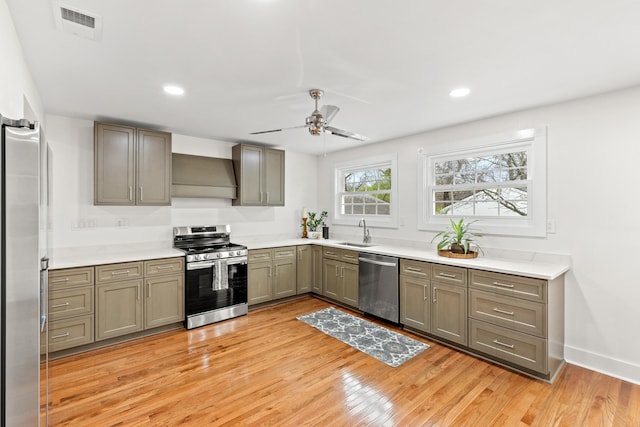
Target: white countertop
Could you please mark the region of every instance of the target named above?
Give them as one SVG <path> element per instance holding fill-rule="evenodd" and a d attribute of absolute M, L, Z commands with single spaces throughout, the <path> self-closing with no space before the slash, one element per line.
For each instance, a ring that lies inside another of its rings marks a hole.
<path fill-rule="evenodd" d="M 126 262 L 165 258 L 185 256 L 184 252 L 165 246 L 160 246 L 153 244 L 141 244 L 137 245 L 122 245 L 117 247 L 109 246 L 98 246 L 71 248 L 67 248 L 54 250 L 50 257 L 50 263 L 49 267 L 51 270 L 58 269 Z"/>
<path fill-rule="evenodd" d="M 247 245 L 248 249 L 258 249 L 274 247 L 311 244 L 347 249 L 364 252 L 443 264 L 537 278 L 547 280 L 552 280 L 567 272 L 570 268 L 570 263 L 567 256 L 555 256 L 548 254 L 529 253 L 525 256 L 521 256 L 514 258 L 509 258 L 492 255 L 481 255 L 473 259 L 466 259 L 448 258 L 440 256 L 434 250 L 411 247 L 372 243 L 371 246 L 365 248 L 340 244 L 343 240 L 332 240 L 294 238 L 281 240 L 271 239 L 267 240 L 243 241 L 239 238 L 236 243 Z M 549 261 L 554 258 L 558 258 L 553 262 Z"/>
<path fill-rule="evenodd" d="M 348 249 L 357 251 L 450 265 L 551 280 L 560 276 L 570 270 L 570 262 L 567 255 L 562 255 L 486 250 L 487 254 L 473 259 L 460 259 L 440 257 L 435 250 L 406 246 L 374 243 L 364 248 L 339 244 L 345 240 L 333 240 L 292 238 L 246 239 L 238 238 L 235 243 L 246 245 L 250 249 L 257 249 L 314 244 L 323 246 Z M 164 258 L 185 256 L 184 252 L 177 250 L 162 243 L 142 243 L 138 244 L 113 246 L 97 246 L 57 249 L 51 254 L 50 269 L 58 269 L 126 262 Z"/>

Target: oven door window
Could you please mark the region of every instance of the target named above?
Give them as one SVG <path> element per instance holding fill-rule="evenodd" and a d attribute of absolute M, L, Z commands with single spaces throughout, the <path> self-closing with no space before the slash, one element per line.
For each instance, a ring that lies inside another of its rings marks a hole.
<path fill-rule="evenodd" d="M 186 290 L 185 297 L 186 315 L 192 315 L 247 302 L 247 262 L 240 263 L 217 261 L 205 268 L 200 268 L 186 271 Z"/>

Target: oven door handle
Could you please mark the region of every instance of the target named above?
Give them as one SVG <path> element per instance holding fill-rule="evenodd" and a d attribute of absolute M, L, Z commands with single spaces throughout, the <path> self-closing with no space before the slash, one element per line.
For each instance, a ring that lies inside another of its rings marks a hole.
<path fill-rule="evenodd" d="M 248 260 L 246 256 L 243 256 L 239 257 L 235 257 L 226 259 L 227 265 L 244 264 L 246 264 Z"/>
<path fill-rule="evenodd" d="M 210 268 L 216 265 L 216 261 L 212 261 L 210 262 L 204 262 L 188 263 L 186 267 L 187 270 L 192 270 Z"/>

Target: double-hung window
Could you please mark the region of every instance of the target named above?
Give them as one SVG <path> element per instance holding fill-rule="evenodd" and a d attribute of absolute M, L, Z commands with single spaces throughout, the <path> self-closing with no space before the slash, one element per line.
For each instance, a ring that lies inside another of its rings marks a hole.
<path fill-rule="evenodd" d="M 422 185 L 419 191 L 419 227 L 426 230 L 442 230 L 449 222 L 450 218 L 464 218 L 478 220 L 474 226 L 479 231 L 491 234 L 534 236 L 544 236 L 546 231 L 546 134 L 544 129 L 530 129 L 451 145 L 434 147 L 424 152 L 421 157 L 421 169 Z"/>
<path fill-rule="evenodd" d="M 397 154 L 383 156 L 368 158 L 346 163 L 342 163 L 335 166 L 335 190 L 333 223 L 345 225 L 357 225 L 360 219 L 365 219 L 368 226 L 397 228 L 397 174 L 396 170 Z"/>

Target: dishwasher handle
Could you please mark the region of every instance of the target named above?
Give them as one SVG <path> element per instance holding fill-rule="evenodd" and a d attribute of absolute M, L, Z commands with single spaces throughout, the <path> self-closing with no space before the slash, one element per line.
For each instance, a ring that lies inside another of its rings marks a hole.
<path fill-rule="evenodd" d="M 378 265 L 382 266 L 393 267 L 397 267 L 397 263 L 395 262 L 389 262 L 379 261 L 361 257 L 358 257 L 359 261 L 362 262 Z"/>

